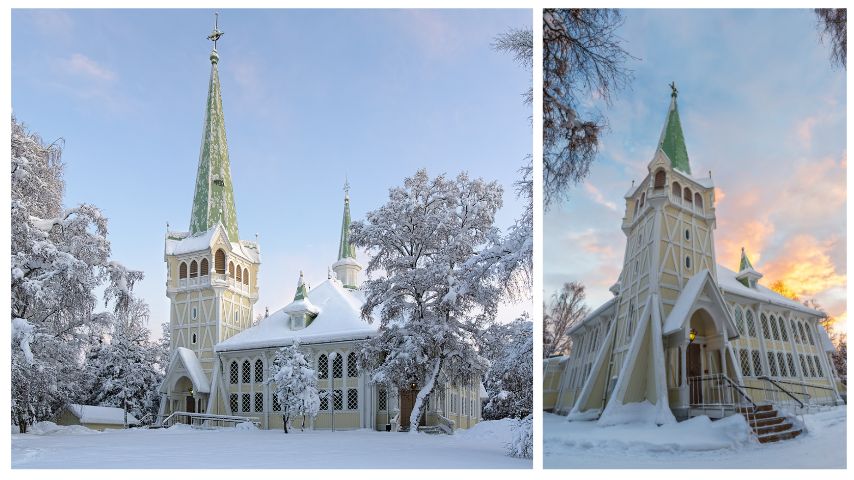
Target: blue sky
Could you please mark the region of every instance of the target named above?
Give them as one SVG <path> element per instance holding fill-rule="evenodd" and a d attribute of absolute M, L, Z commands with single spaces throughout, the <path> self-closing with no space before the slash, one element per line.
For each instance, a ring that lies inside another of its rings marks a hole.
<path fill-rule="evenodd" d="M 311 283 L 320 283 L 337 257 L 345 175 L 349 176 L 354 220 L 385 202 L 388 190 L 423 166 L 433 175 L 467 170 L 471 175 L 500 181 L 506 192 L 497 223 L 505 229 L 522 210 L 511 186 L 532 145 L 531 108 L 523 104 L 521 94 L 530 86 L 531 76 L 507 55 L 490 48 L 495 36 L 511 27 L 531 27 L 531 10 L 444 11 L 222 10 L 220 16 L 219 68 L 240 233 L 246 240 L 258 233 L 262 250 L 261 293 L 255 312 L 278 309 L 291 301 L 300 268 Z M 108 216 L 114 258 L 147 274 L 137 291 L 152 307 L 152 331 L 168 320 L 163 243 L 166 221 L 173 230 L 187 230 L 201 138 L 211 44 L 205 38 L 214 27 L 211 10 L 14 10 L 12 16 L 12 103 L 15 116 L 48 141 L 65 138 L 66 204 L 94 203 Z M 502 310 L 505 320 L 526 308 L 515 304 Z"/>
<path fill-rule="evenodd" d="M 846 320 L 846 233 L 845 216 L 846 188 L 846 98 L 845 71 L 831 67 L 828 45 L 821 42 L 812 10 L 624 10 L 625 23 L 619 30 L 625 49 L 637 59 L 628 63 L 635 76 L 630 89 L 616 93 L 613 105 L 602 109 L 611 127 L 603 138 L 601 152 L 587 181 L 574 189 L 570 198 L 544 215 L 544 293 L 547 299 L 564 281 L 581 280 L 588 287 L 588 303 L 593 309 L 611 296 L 607 288 L 617 279 L 623 260 L 625 237 L 619 228 L 625 207 L 623 196 L 633 181 L 640 181 L 647 173 L 646 166 L 654 154 L 670 99 L 669 82 L 677 82 L 679 108 L 691 166 L 695 176 L 707 176 L 710 169 L 716 186 L 716 251 L 718 262 L 735 269 L 741 245 L 745 247 L 757 270 L 765 274 L 764 285 L 781 279 L 803 298 L 815 298 L 832 314 Z"/>

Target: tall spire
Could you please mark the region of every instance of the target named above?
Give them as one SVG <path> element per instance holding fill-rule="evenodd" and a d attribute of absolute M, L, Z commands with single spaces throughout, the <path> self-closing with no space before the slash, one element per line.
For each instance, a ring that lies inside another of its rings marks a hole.
<path fill-rule="evenodd" d="M 201 148 L 190 223 L 190 233 L 194 234 L 207 231 L 219 223 L 223 225 L 231 242 L 239 241 L 237 218 L 231 177 L 219 78 L 217 67 L 219 56 L 216 48 L 217 42 L 224 33 L 218 30 L 218 13 L 214 29 L 207 38 L 215 43 L 210 55 L 211 69 Z"/>
<path fill-rule="evenodd" d="M 689 174 L 691 173 L 688 155 L 682 130 L 677 105 L 678 91 L 674 82 L 670 84 L 671 90 L 671 100 L 665 124 L 660 137 L 658 148 L 664 152 L 670 161 L 673 168 Z"/>
<path fill-rule="evenodd" d="M 354 248 L 349 239 L 350 222 L 351 222 L 350 216 L 349 193 L 349 183 L 345 177 L 344 193 L 345 191 L 344 204 L 344 211 L 343 215 L 340 239 L 338 259 L 339 260 L 346 258 L 355 258 L 355 253 Z"/>

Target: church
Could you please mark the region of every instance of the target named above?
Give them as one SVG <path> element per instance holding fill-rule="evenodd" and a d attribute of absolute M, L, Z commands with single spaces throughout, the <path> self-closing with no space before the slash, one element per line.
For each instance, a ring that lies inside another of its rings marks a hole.
<path fill-rule="evenodd" d="M 311 429 L 345 430 L 365 428 L 386 431 L 409 430 L 410 414 L 420 385 L 412 384 L 410 389 L 392 390 L 370 382 L 368 373 L 361 370 L 356 359 L 362 343 L 378 334 L 379 322 L 368 323 L 360 314 L 365 299 L 358 286 L 361 267 L 349 238 L 350 218 L 349 186 L 345 186 L 339 250 L 326 279 L 311 288 L 300 272 L 293 292 L 281 292 L 292 300 L 280 310 L 270 313 L 253 325 L 254 306 L 259 296 L 260 246 L 256 241 L 240 240 L 227 144 L 218 69 L 219 57 L 215 44 L 222 34 L 217 27 L 208 39 L 214 41 L 203 134 L 189 228 L 187 232 L 166 231 L 164 254 L 167 270 L 167 295 L 170 300 L 171 360 L 159 391 L 161 399 L 158 425 L 177 412 L 195 415 L 242 417 L 252 418 L 263 429 L 283 429 L 282 411 L 275 395 L 275 385 L 269 383 L 277 350 L 298 340 L 317 373 L 317 383 L 320 394 L 320 414 L 304 423 Z M 417 427 L 426 431 L 452 433 L 455 428 L 469 428 L 480 420 L 483 389 L 479 376 L 461 384 L 444 383 L 434 388 Z M 293 425 L 301 425 L 301 419 L 293 419 Z"/>
<path fill-rule="evenodd" d="M 744 249 L 735 269 L 716 263 L 714 236 L 716 225 L 714 184 L 711 177 L 693 176 L 677 108 L 677 91 L 674 83 L 665 123 L 645 179 L 625 192 L 625 213 L 621 228 L 627 239 L 621 273 L 610 289 L 613 297 L 567 331 L 572 343 L 571 355 L 544 360 L 544 409 L 568 416 L 570 420 L 597 420 L 602 424 L 618 423 L 640 412 L 660 425 L 701 415 L 717 418 L 744 413 L 761 440 L 774 441 L 799 435 L 798 423 L 788 416 L 819 404 L 842 404 L 836 374 L 828 355 L 835 349 L 821 323 L 826 314 L 785 297 L 761 285 L 762 274 L 754 269 Z"/>

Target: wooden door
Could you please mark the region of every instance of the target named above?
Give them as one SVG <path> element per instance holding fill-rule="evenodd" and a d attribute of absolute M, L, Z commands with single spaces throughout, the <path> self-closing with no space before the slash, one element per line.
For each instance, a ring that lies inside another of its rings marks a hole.
<path fill-rule="evenodd" d="M 400 427 L 410 427 L 410 418 L 416 395 L 416 391 L 409 390 L 409 391 L 400 391 L 400 402 L 401 406 L 400 415 Z"/>
<path fill-rule="evenodd" d="M 189 396 L 187 397 L 186 398 L 186 409 L 185 411 L 189 413 L 195 413 L 195 400 L 193 397 Z"/>
<path fill-rule="evenodd" d="M 699 380 L 702 374 L 701 355 L 701 349 L 699 344 L 689 344 L 686 352 L 687 358 L 687 376 L 689 381 L 690 391 L 690 404 L 698 404 L 702 403 L 702 382 Z"/>

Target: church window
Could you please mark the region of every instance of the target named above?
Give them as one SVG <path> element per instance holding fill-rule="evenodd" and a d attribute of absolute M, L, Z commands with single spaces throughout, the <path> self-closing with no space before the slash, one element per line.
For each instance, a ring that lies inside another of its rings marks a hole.
<path fill-rule="evenodd" d="M 658 190 L 664 188 L 666 184 L 666 173 L 663 169 L 659 169 L 656 173 L 654 179 L 654 189 Z"/>
<path fill-rule="evenodd" d="M 238 366 L 237 362 L 233 361 L 230 366 L 230 383 L 233 384 L 238 384 L 239 377 L 238 370 Z"/>
<path fill-rule="evenodd" d="M 318 359 L 318 379 L 328 379 L 328 360 L 326 355 L 322 354 Z"/>
<path fill-rule="evenodd" d="M 247 384 L 251 382 L 250 363 L 248 360 L 245 360 L 242 365 L 242 383 L 243 383 Z"/>
<path fill-rule="evenodd" d="M 686 256 L 685 261 L 685 265 L 686 269 L 690 269 L 691 267 L 691 260 L 690 256 Z"/>
<path fill-rule="evenodd" d="M 185 262 L 181 262 L 179 266 L 179 279 L 183 279 L 187 278 L 187 265 Z"/>
<path fill-rule="evenodd" d="M 685 232 L 685 240 L 690 240 L 690 229 L 686 229 Z"/>
<path fill-rule="evenodd" d="M 343 394 L 342 390 L 333 390 L 333 410 L 338 411 L 343 410 Z M 335 358 L 340 358 L 339 356 Z"/>
<path fill-rule="evenodd" d="M 792 336 L 795 342 L 796 343 L 800 344 L 801 342 L 800 337 L 798 333 L 797 326 L 797 324 L 793 318 L 791 321 L 790 319 L 790 323 L 792 334 Z"/>
<path fill-rule="evenodd" d="M 751 376 L 749 351 L 746 349 L 740 349 L 740 363 L 743 376 Z"/>
<path fill-rule="evenodd" d="M 776 317 L 773 315 L 770 316 L 770 321 L 772 336 L 774 340 L 778 340 L 780 339 Z"/>
<path fill-rule="evenodd" d="M 192 344 L 196 344 L 197 342 L 197 335 L 198 334 L 194 333 L 192 335 Z"/>
<path fill-rule="evenodd" d="M 194 259 L 190 264 L 190 278 L 196 278 L 198 275 L 198 265 L 197 263 Z"/>
<path fill-rule="evenodd" d="M 807 325 L 806 330 L 807 335 L 809 340 L 810 345 L 815 345 L 813 337 L 811 330 L 812 330 L 809 325 Z"/>
<path fill-rule="evenodd" d="M 236 278 L 237 282 L 242 282 L 242 269 L 238 266 L 236 269 Z"/>
<path fill-rule="evenodd" d="M 255 363 L 254 376 L 255 383 L 263 383 L 263 363 L 261 359 L 257 359 Z"/>
<path fill-rule="evenodd" d="M 763 368 L 761 360 L 761 353 L 757 350 L 753 350 L 752 352 L 753 368 L 753 372 L 755 376 L 761 376 L 763 373 Z"/>
<path fill-rule="evenodd" d="M 354 351 L 348 354 L 348 377 L 353 378 L 358 377 L 358 372 L 357 357 Z"/>
<path fill-rule="evenodd" d="M 745 313 L 747 332 L 749 337 L 756 337 L 757 335 L 756 328 L 752 311 L 748 309 Z"/>
<path fill-rule="evenodd" d="M 334 358 L 332 364 L 333 378 L 343 378 L 343 358 L 341 354 L 337 354 Z"/>
<path fill-rule="evenodd" d="M 195 307 L 194 306 L 191 310 L 191 318 L 195 320 L 197 317 L 197 308 Z"/>
<path fill-rule="evenodd" d="M 678 202 L 680 200 L 682 189 L 681 191 L 681 186 L 678 182 L 674 182 L 672 185 L 672 191 L 671 193 L 674 200 Z"/>
<path fill-rule="evenodd" d="M 237 412 L 238 410 L 238 394 L 231 394 L 230 397 L 230 408 L 232 412 Z"/>
<path fill-rule="evenodd" d="M 696 208 L 702 212 L 703 208 L 703 203 L 702 196 L 698 192 L 694 194 L 694 203 Z"/>
<path fill-rule="evenodd" d="M 774 352 L 767 352 L 767 360 L 769 367 L 769 375 L 773 377 L 778 376 L 777 366 L 775 357 Z"/>
<path fill-rule="evenodd" d="M 793 358 L 793 356 L 791 353 L 787 353 L 786 355 L 789 374 L 792 377 L 796 377 L 797 375 Z"/>
<path fill-rule="evenodd" d="M 770 329 L 768 324 L 768 320 L 765 314 L 764 313 L 760 315 L 761 320 L 761 324 L 763 336 L 766 339 L 770 340 L 771 338 Z"/>
<path fill-rule="evenodd" d="M 237 310 L 236 309 L 233 313 L 233 321 L 235 324 L 239 323 L 239 311 Z"/>
<path fill-rule="evenodd" d="M 209 273 L 209 264 L 207 259 L 203 258 L 200 263 L 200 276 L 207 276 Z"/>
<path fill-rule="evenodd" d="M 691 190 L 687 187 L 686 186 L 683 190 L 683 199 L 687 205 L 692 203 L 692 194 Z"/>
<path fill-rule="evenodd" d="M 387 411 L 387 402 L 388 400 L 387 395 L 387 391 L 384 389 L 380 389 L 378 392 L 378 401 L 377 403 L 379 411 Z"/>
<path fill-rule="evenodd" d="M 319 410 L 322 411 L 327 411 L 329 406 L 328 399 L 328 391 L 321 391 L 319 396 L 320 398 L 320 405 Z"/>
<path fill-rule="evenodd" d="M 228 269 L 228 276 L 232 278 L 234 278 L 235 277 L 234 264 L 233 262 L 229 262 Z"/>
<path fill-rule="evenodd" d="M 347 406 L 349 410 L 358 410 L 358 389 L 352 388 L 347 390 Z"/>
<path fill-rule="evenodd" d="M 262 412 L 263 410 L 263 393 L 261 392 L 257 392 L 253 395 L 255 396 L 254 411 L 257 412 Z"/>
<path fill-rule="evenodd" d="M 215 270 L 217 274 L 225 274 L 225 254 L 222 249 L 218 249 L 215 255 Z"/>
<path fill-rule="evenodd" d="M 245 269 L 244 267 L 243 274 L 243 283 L 247 285 L 249 284 L 249 274 L 248 269 Z"/>
<path fill-rule="evenodd" d="M 784 341 L 788 341 L 788 334 L 785 321 L 782 317 L 778 317 L 778 323 L 779 323 L 781 339 Z"/>
<path fill-rule="evenodd" d="M 809 376 L 805 359 L 805 355 L 801 354 L 799 356 L 801 366 L 801 370 L 804 377 Z"/>
<path fill-rule="evenodd" d="M 240 411 L 246 412 L 250 412 L 251 410 L 251 398 L 249 394 L 245 393 L 246 394 L 242 394 L 242 406 L 241 404 L 242 410 Z"/>
<path fill-rule="evenodd" d="M 641 210 L 644 206 L 645 204 L 645 193 L 644 191 L 641 195 L 640 200 L 640 206 Z"/>
<path fill-rule="evenodd" d="M 783 353 L 781 352 L 777 352 L 777 362 L 779 367 L 780 375 L 780 376 L 785 377 L 789 376 L 787 372 L 786 367 L 785 357 Z"/>
<path fill-rule="evenodd" d="M 818 356 L 815 356 L 815 361 L 814 361 L 818 377 L 823 377 L 823 373 L 820 361 Z"/>
<path fill-rule="evenodd" d="M 810 374 L 811 377 L 815 377 L 816 375 L 812 356 L 807 356 L 807 362 L 809 366 L 809 370 Z"/>
<path fill-rule="evenodd" d="M 271 394 L 272 400 L 272 411 L 281 411 L 281 405 L 279 401 L 278 395 L 276 393 Z M 275 388 L 274 391 L 275 392 Z"/>
<path fill-rule="evenodd" d="M 743 320 L 742 310 L 738 306 L 734 306 L 734 313 L 735 321 L 739 334 L 743 336 L 745 333 L 744 318 Z"/>
<path fill-rule="evenodd" d="M 798 327 L 801 339 L 801 342 L 805 344 L 807 340 L 803 326 L 803 323 L 799 322 Z"/>

